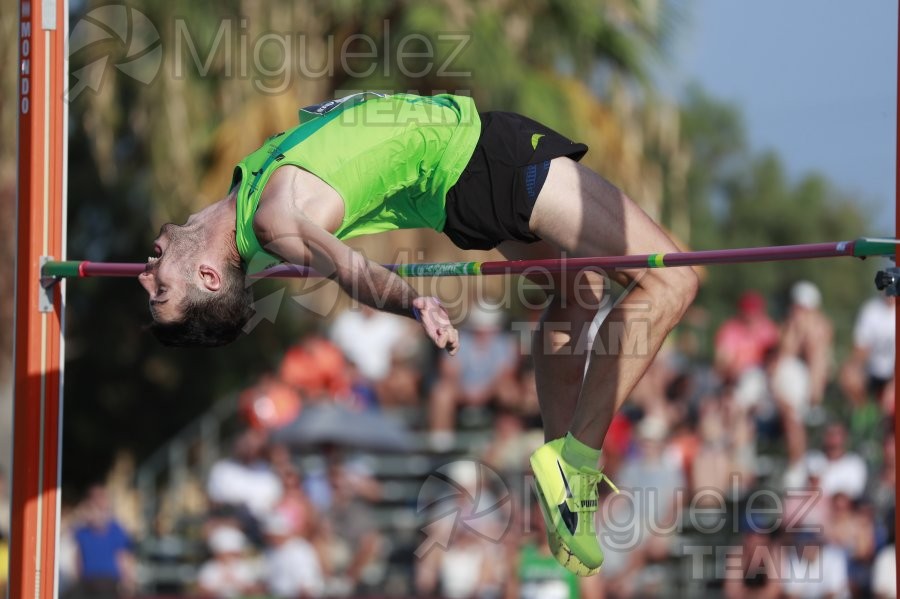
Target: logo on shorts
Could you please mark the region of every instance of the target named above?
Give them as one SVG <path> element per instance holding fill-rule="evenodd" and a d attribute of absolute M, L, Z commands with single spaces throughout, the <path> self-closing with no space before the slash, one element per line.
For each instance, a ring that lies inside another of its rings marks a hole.
<path fill-rule="evenodd" d="M 531 144 L 533 149 L 536 150 L 536 148 L 540 139 L 545 135 L 541 133 L 536 133 L 532 135 L 531 140 Z"/>

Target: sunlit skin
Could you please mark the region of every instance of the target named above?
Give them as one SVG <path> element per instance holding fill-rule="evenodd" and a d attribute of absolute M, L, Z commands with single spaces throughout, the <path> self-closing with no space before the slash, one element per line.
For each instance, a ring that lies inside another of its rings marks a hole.
<path fill-rule="evenodd" d="M 201 292 L 216 292 L 221 286 L 220 272 L 228 257 L 228 246 L 225 242 L 208 243 L 218 237 L 210 233 L 217 231 L 228 214 L 228 205 L 230 200 L 233 224 L 234 198 L 226 198 L 193 215 L 182 226 L 169 223 L 162 226 L 153 247 L 153 255 L 148 258 L 146 270 L 137 278 L 148 293 L 150 309 L 155 321 L 168 322 L 177 318 L 181 311 L 180 306 L 191 282 Z"/>
<path fill-rule="evenodd" d="M 163 260 L 164 248 L 168 246 L 169 241 L 165 232 L 166 228 L 175 225 L 167 224 L 162 227 L 158 236 L 154 243 L 154 256 L 149 257 L 145 271 L 139 275 L 138 280 L 148 293 L 150 310 L 155 320 L 162 322 L 168 322 L 177 317 L 179 312 L 177 301 L 169 302 L 173 295 L 177 298 L 184 296 L 187 281 L 179 274 L 174 260 L 170 259 Z M 174 291 L 170 293 L 174 286 Z"/>
<path fill-rule="evenodd" d="M 417 309 L 423 329 L 436 346 L 455 354 L 459 346 L 458 333 L 451 323 L 446 311 L 436 298 L 419 296 L 404 280 L 352 250 L 334 236 L 344 217 L 344 202 L 336 191 L 319 178 L 300 168 L 288 165 L 275 170 L 264 188 L 253 223 L 255 233 L 266 251 L 289 263 L 308 266 L 331 277 L 345 290 L 354 292 L 358 300 L 383 310 L 411 316 L 413 306 Z M 236 211 L 234 193 L 191 216 L 184 225 L 164 224 L 154 244 L 154 252 L 139 280 L 149 295 L 151 312 L 155 320 L 163 322 L 171 321 L 180 317 L 182 304 L 191 284 L 201 293 L 215 293 L 222 287 L 222 274 L 229 261 L 237 262 L 238 257 L 234 242 Z"/>
<path fill-rule="evenodd" d="M 675 326 L 697 293 L 697 277 L 691 269 L 636 269 L 617 271 L 612 277 L 632 287 L 626 303 L 613 308 L 601 325 L 596 338 L 600 348 L 639 320 L 647 334 L 641 354 L 624 357 L 618 352 L 597 351 L 591 360 L 570 331 L 581 331 L 594 317 L 597 308 L 570 301 L 574 296 L 573 277 L 552 297 L 535 335 L 532 351 L 546 439 L 557 439 L 569 432 L 588 446 L 600 448 L 613 417 L 649 365 L 669 331 Z M 436 346 L 455 354 L 459 345 L 458 333 L 437 298 L 419 296 L 403 279 L 351 249 L 334 236 L 344 217 L 344 202 L 334 189 L 311 173 L 288 164 L 276 170 L 265 185 L 252 226 L 261 246 L 286 262 L 311 267 L 334 280 L 360 302 L 389 312 L 412 316 L 411 306 L 417 307 L 422 328 Z M 528 227 L 546 243 L 529 246 L 506 241 L 497 248 L 509 258 L 530 257 L 594 256 L 677 251 L 675 244 L 631 199 L 596 173 L 566 157 L 551 160 L 547 179 L 535 202 Z M 150 296 L 155 318 L 175 318 L 190 284 L 203 293 L 214 293 L 222 286 L 222 273 L 229 260 L 238 261 L 234 240 L 236 213 L 233 194 L 189 218 L 183 227 L 164 226 L 156 245 L 159 260 L 151 261 L 140 279 Z M 560 330 L 555 323 L 572 325 Z"/>

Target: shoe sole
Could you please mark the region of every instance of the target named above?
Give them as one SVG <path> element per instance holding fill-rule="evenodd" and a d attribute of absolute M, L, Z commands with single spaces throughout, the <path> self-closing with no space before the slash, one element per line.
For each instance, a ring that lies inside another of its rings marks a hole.
<path fill-rule="evenodd" d="M 552 512 L 541 489 L 536 472 L 538 467 L 532 459 L 531 464 L 535 474 L 533 481 L 534 488 L 546 526 L 549 546 L 552 554 L 559 564 L 571 572 L 581 577 L 591 576 L 599 572 L 602 564 L 592 568 L 584 564 L 570 549 L 556 530 Z"/>

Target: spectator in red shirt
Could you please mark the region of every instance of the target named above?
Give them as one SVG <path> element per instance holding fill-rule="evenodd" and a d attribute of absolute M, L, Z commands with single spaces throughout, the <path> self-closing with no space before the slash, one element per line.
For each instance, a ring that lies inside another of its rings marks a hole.
<path fill-rule="evenodd" d="M 758 292 L 748 291 L 743 294 L 738 303 L 738 315 L 724 322 L 716 333 L 715 344 L 715 354 L 716 368 L 724 380 L 733 382 L 745 371 L 750 368 L 761 366 L 766 352 L 778 342 L 779 336 L 778 326 L 767 316 L 765 299 Z"/>

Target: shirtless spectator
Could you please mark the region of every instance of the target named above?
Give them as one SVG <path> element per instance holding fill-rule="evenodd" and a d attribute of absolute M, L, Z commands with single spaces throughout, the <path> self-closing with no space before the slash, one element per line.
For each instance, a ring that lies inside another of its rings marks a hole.
<path fill-rule="evenodd" d="M 710 501 L 715 502 L 717 497 L 708 492 L 713 489 L 732 501 L 740 498 L 729 496 L 732 491 L 740 492 L 752 486 L 755 476 L 754 432 L 751 416 L 734 401 L 729 391 L 725 390 L 717 397 L 705 398 L 700 408 L 698 427 L 700 445 L 695 456 L 691 473 L 692 490 L 695 495 L 702 491 L 696 498 L 697 505 L 706 506 Z"/>
<path fill-rule="evenodd" d="M 791 289 L 791 307 L 787 318 L 783 326 L 782 353 L 798 358 L 805 363 L 808 369 L 810 382 L 810 399 L 813 405 L 821 405 L 828 380 L 829 368 L 832 358 L 833 327 L 830 321 L 821 310 L 821 293 L 815 285 L 808 281 L 799 281 Z"/>
<path fill-rule="evenodd" d="M 779 415 L 787 452 L 788 464 L 793 467 L 801 461 L 807 449 L 806 423 L 813 399 L 813 385 L 812 374 L 807 364 L 795 355 L 784 351 L 780 348 L 773 348 L 766 355 L 765 375 L 768 395 Z"/>

